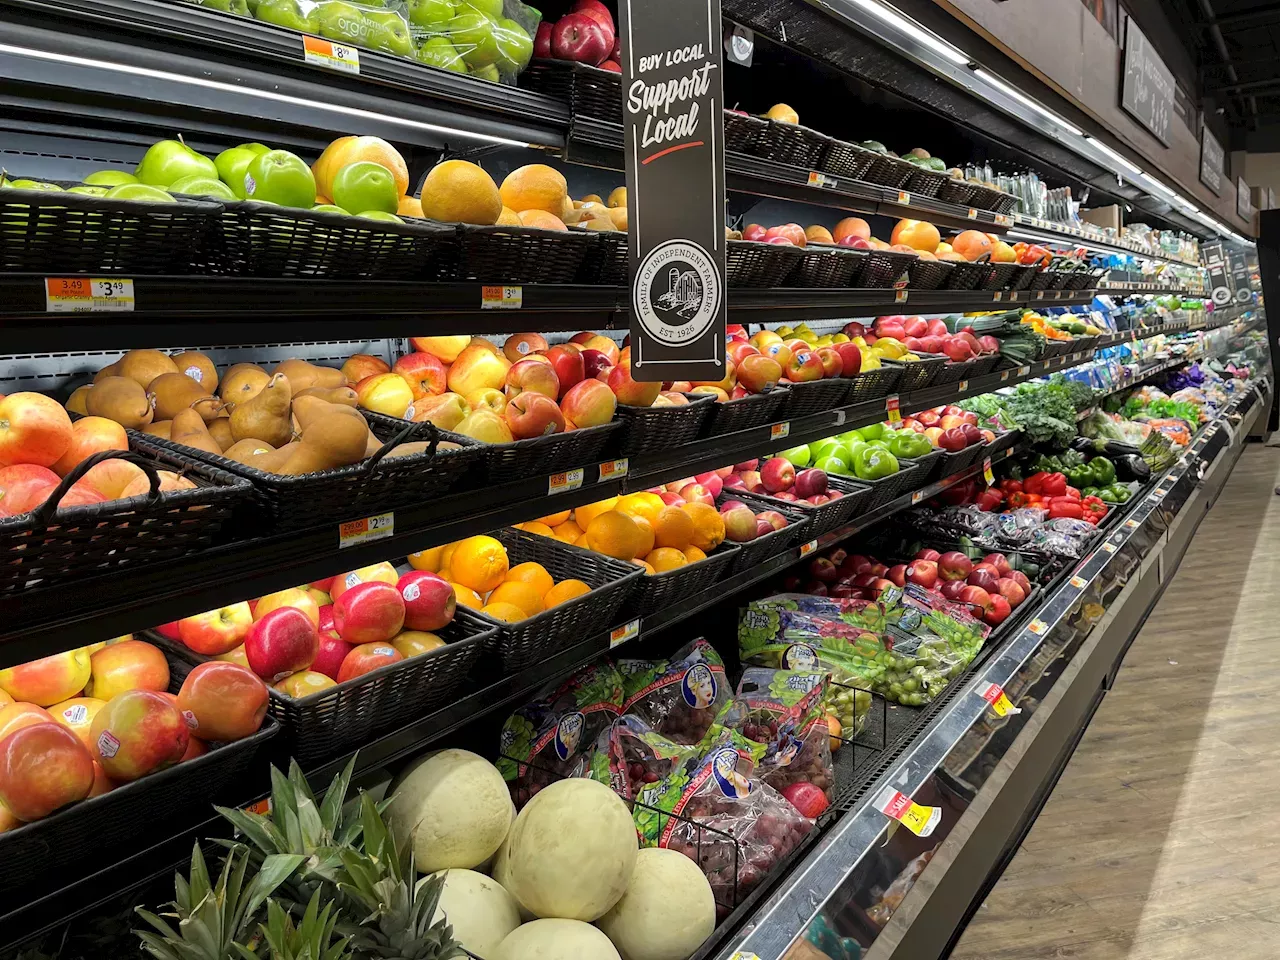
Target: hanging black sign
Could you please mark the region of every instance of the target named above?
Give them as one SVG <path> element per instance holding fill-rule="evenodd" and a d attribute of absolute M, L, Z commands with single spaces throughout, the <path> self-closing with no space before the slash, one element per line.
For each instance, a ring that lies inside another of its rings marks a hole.
<path fill-rule="evenodd" d="M 1231 282 L 1234 292 L 1234 298 L 1237 303 L 1248 303 L 1252 298 L 1251 273 L 1248 258 L 1243 249 L 1229 249 L 1228 253 L 1231 275 Z"/>
<path fill-rule="evenodd" d="M 1222 182 L 1225 154 L 1222 146 L 1209 130 L 1207 126 L 1202 126 L 1200 177 L 1201 182 L 1210 188 L 1216 195 L 1220 195 L 1222 191 Z"/>
<path fill-rule="evenodd" d="M 1131 17 L 1127 20 L 1122 79 L 1122 107 L 1167 146 L 1170 141 L 1170 125 L 1174 110 L 1175 84 L 1174 77 Z"/>
<path fill-rule="evenodd" d="M 1231 303 L 1233 291 L 1230 287 L 1229 274 L 1223 243 L 1219 242 L 1202 245 L 1201 251 L 1205 265 L 1210 277 L 1210 286 L 1213 303 L 1218 309 Z"/>
<path fill-rule="evenodd" d="M 638 381 L 721 380 L 725 371 L 726 288 L 725 283 L 725 215 L 721 19 L 719 0 L 619 0 L 620 17 L 631 287 L 632 376 Z"/>

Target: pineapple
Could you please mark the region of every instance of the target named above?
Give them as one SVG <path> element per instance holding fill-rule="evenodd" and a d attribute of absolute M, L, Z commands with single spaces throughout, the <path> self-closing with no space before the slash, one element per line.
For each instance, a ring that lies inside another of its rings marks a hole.
<path fill-rule="evenodd" d="M 157 915 L 138 907 L 136 913 L 156 931 L 135 930 L 146 953 L 158 960 L 240 960 L 244 952 L 237 952 L 237 941 L 248 942 L 252 936 L 252 925 L 266 900 L 284 880 L 293 874 L 304 857 L 290 854 L 275 854 L 265 857 L 258 871 L 246 885 L 246 875 L 250 857 L 244 845 L 233 845 L 225 858 L 216 885 L 211 882 L 203 854 L 197 842 L 193 849 L 189 881 L 179 874 L 175 876 L 176 893 L 169 916 L 178 919 L 178 930 Z"/>
<path fill-rule="evenodd" d="M 326 905 L 323 911 L 319 910 L 320 894 L 318 890 L 312 897 L 299 924 L 295 926 L 293 919 L 275 900 L 268 900 L 268 921 L 259 928 L 268 953 L 260 956 L 237 943 L 233 945 L 242 960 L 307 960 L 350 960 L 349 938 L 343 937 L 334 942 L 334 931 L 338 918 L 333 912 L 333 904 Z"/>

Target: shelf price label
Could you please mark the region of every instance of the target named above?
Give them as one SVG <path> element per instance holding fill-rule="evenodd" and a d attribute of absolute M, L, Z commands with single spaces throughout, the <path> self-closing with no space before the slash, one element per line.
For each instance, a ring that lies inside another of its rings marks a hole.
<path fill-rule="evenodd" d="M 990 457 L 984 458 L 983 469 L 983 476 L 985 481 L 989 486 L 994 484 L 995 480 Z"/>
<path fill-rule="evenodd" d="M 923 498 L 923 491 L 917 490 L 912 492 L 910 500 L 912 505 L 918 504 Z"/>
<path fill-rule="evenodd" d="M 45 278 L 46 312 L 53 313 L 98 312 L 132 312 L 135 308 L 134 288 L 132 279 Z"/>
<path fill-rule="evenodd" d="M 968 380 L 961 380 L 958 384 L 958 392 L 962 393 L 966 391 L 968 387 Z"/>
<path fill-rule="evenodd" d="M 999 684 L 989 683 L 985 688 L 979 691 L 980 697 L 989 703 L 997 716 L 1016 715 L 1022 712 L 1020 708 L 1015 708 Z"/>
<path fill-rule="evenodd" d="M 807 181 L 809 186 L 828 187 L 836 188 L 838 184 L 836 180 L 828 175 L 819 172 L 809 171 Z"/>
<path fill-rule="evenodd" d="M 907 302 L 909 297 L 909 291 L 905 289 L 898 289 L 895 294 L 895 303 L 899 304 Z"/>
<path fill-rule="evenodd" d="M 302 35 L 304 62 L 339 72 L 356 75 L 360 73 L 359 54 L 357 48 L 306 35 Z"/>
<path fill-rule="evenodd" d="M 1124 525 L 1128 528 L 1132 529 L 1136 529 L 1140 526 L 1137 520 L 1131 519 L 1126 520 Z"/>
<path fill-rule="evenodd" d="M 1008 369 L 1001 371 L 1001 375 L 1000 378 L 1002 382 L 1008 380 L 1010 373 Z"/>
<path fill-rule="evenodd" d="M 978 216 L 978 212 L 976 208 L 969 207 L 967 213 L 968 219 L 975 220 Z"/>
<path fill-rule="evenodd" d="M 1028 624 L 1028 629 L 1034 634 L 1038 636 L 1043 635 L 1048 629 L 1048 625 L 1043 621 L 1038 619 L 1034 619 Z"/>
<path fill-rule="evenodd" d="M 995 217 L 995 221 L 998 225 L 1008 227 L 1013 226 L 1014 222 L 1013 218 L 1011 216 L 1004 214 L 997 214 Z"/>
<path fill-rule="evenodd" d="M 610 636 L 610 650 L 628 641 L 634 639 L 639 635 L 641 619 L 637 618 L 625 624 L 617 627 L 612 630 Z"/>
<path fill-rule="evenodd" d="M 1018 368 L 1018 375 L 1023 378 L 1029 374 L 1031 369 L 1030 366 L 1022 366 Z"/>
<path fill-rule="evenodd" d="M 629 461 L 627 457 L 601 463 L 599 466 L 599 482 L 617 479 L 627 476 L 629 469 Z"/>
<path fill-rule="evenodd" d="M 270 797 L 268 796 L 244 808 L 243 812 L 267 816 L 271 813 L 272 806 Z"/>
<path fill-rule="evenodd" d="M 1017 302 L 1019 298 L 1019 291 L 1011 291 L 1008 298 L 1010 302 Z"/>
<path fill-rule="evenodd" d="M 522 286 L 481 286 L 481 309 L 522 309 Z"/>
<path fill-rule="evenodd" d="M 929 837 L 941 821 L 942 811 L 940 807 L 928 807 L 915 803 L 910 797 L 891 787 L 887 787 L 878 797 L 876 803 L 877 808 L 888 817 L 901 823 L 914 834 L 921 837 Z"/>
<path fill-rule="evenodd" d="M 392 537 L 394 533 L 394 512 L 390 511 L 385 513 L 339 524 L 339 548 L 342 549 Z"/>
<path fill-rule="evenodd" d="M 993 294 L 993 302 L 1001 302 L 1004 297 L 1004 291 L 995 291 Z"/>
<path fill-rule="evenodd" d="M 911 201 L 911 194 L 907 191 L 899 191 L 897 202 L 902 205 L 909 205 Z"/>
<path fill-rule="evenodd" d="M 736 951 L 730 958 L 730 960 L 761 960 L 757 954 L 746 951 Z"/>
<path fill-rule="evenodd" d="M 1112 554 L 1116 553 L 1118 549 L 1116 545 L 1109 542 L 1102 543 L 1102 549 L 1108 553 Z"/>
<path fill-rule="evenodd" d="M 1045 291 L 1041 290 L 1037 290 L 1039 291 L 1035 291 L 1036 295 L 1036 300 L 1039 301 L 1044 299 L 1044 295 Z"/>
<path fill-rule="evenodd" d="M 770 440 L 778 440 L 786 438 L 789 436 L 790 425 L 789 421 L 780 423 L 772 424 L 770 428 Z"/>
<path fill-rule="evenodd" d="M 1078 590 L 1084 590 L 1088 582 L 1085 578 L 1078 576 L 1073 576 L 1069 582 L 1072 587 Z"/>
<path fill-rule="evenodd" d="M 579 467 L 568 471 L 550 475 L 548 479 L 548 494 L 552 495 L 578 489 L 582 486 L 585 473 L 584 468 Z"/>
<path fill-rule="evenodd" d="M 818 546 L 818 542 L 816 539 L 801 545 L 799 549 L 799 555 L 803 558 L 816 550 Z"/>
<path fill-rule="evenodd" d="M 888 420 L 892 423 L 901 423 L 902 419 L 900 411 L 900 401 L 899 396 L 895 394 L 891 394 L 886 397 L 885 406 Z"/>

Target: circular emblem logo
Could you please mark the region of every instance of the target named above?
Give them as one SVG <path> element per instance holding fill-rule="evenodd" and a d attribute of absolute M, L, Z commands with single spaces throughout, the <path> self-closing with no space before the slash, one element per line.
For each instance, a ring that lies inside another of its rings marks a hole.
<path fill-rule="evenodd" d="M 566 760 L 576 751 L 585 728 L 585 719 L 583 714 L 575 712 L 563 715 L 558 722 L 554 743 L 556 754 L 562 760 Z"/>
<path fill-rule="evenodd" d="M 718 316 L 723 294 L 720 278 L 710 255 L 698 244 L 685 240 L 671 240 L 654 248 L 640 264 L 633 289 L 633 305 L 636 315 L 650 336 L 664 345 L 677 347 L 697 340 Z"/>
<path fill-rule="evenodd" d="M 781 661 L 783 669 L 804 670 L 813 669 L 818 666 L 818 657 L 814 648 L 808 644 L 798 643 L 789 646 L 783 651 Z"/>
<path fill-rule="evenodd" d="M 715 751 L 710 758 L 711 772 L 718 786 L 725 797 L 740 799 L 747 797 L 751 792 L 752 787 L 748 779 L 737 771 L 738 753 L 733 747 L 724 747 Z"/>
<path fill-rule="evenodd" d="M 688 705 L 695 708 L 703 709 L 711 705 L 715 700 L 717 689 L 717 684 L 715 676 L 711 669 L 705 664 L 699 663 L 689 668 L 685 673 L 682 684 L 682 695 Z"/>

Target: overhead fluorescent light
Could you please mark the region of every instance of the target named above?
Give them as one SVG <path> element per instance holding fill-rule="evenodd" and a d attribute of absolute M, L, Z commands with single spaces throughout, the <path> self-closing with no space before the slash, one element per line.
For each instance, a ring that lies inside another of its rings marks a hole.
<path fill-rule="evenodd" d="M 971 59 L 960 50 L 896 10 L 876 0 L 854 0 L 855 4 L 883 21 L 899 30 L 958 66 L 967 66 Z"/>
<path fill-rule="evenodd" d="M 975 75 L 998 89 L 1004 94 L 1045 117 L 1072 134 L 1083 137 L 1084 132 L 1055 113 L 1019 91 L 998 77 L 978 66 L 974 71 Z"/>
<path fill-rule="evenodd" d="M 1142 170 L 1122 155 L 1101 141 L 1085 133 L 1084 137 L 1091 145 L 1128 170 L 1135 174 L 1142 174 Z"/>

